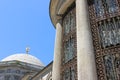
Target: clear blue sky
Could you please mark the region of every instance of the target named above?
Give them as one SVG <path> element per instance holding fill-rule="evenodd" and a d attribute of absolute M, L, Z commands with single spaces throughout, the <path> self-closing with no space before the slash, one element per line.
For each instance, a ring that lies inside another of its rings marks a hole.
<path fill-rule="evenodd" d="M 46 65 L 53 60 L 54 45 L 55 37 L 55 29 L 52 24 L 50 20 L 49 13 L 49 6 L 50 0 L 0 0 L 0 60 L 1 60 L 6 57 L 13 54 L 18 53 L 26 53 L 25 49 L 28 45 L 31 49 L 30 50 L 30 54 L 37 57 L 39 59 Z"/>

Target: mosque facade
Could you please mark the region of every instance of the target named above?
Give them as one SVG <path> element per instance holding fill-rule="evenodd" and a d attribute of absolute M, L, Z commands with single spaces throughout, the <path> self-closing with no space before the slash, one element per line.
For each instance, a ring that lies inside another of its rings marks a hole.
<path fill-rule="evenodd" d="M 19 54 L 19 57 L 15 58 L 17 55 L 11 57 L 11 56 L 2 60 L 2 62 L 0 62 L 0 80 L 120 80 L 120 0 L 50 0 L 50 5 L 49 9 L 50 15 L 51 20 L 56 30 L 55 46 L 54 51 L 54 58 L 53 62 L 52 62 L 46 66 L 45 66 L 39 61 L 35 58 L 28 56 L 30 57 L 22 58 L 22 60 Z M 24 56 L 28 55 L 30 54 L 24 54 Z"/>
<path fill-rule="evenodd" d="M 120 80 L 120 0 L 50 0 L 50 17 L 53 24 L 56 30 L 56 36 L 55 45 L 53 66 L 52 75 L 52 80 Z"/>

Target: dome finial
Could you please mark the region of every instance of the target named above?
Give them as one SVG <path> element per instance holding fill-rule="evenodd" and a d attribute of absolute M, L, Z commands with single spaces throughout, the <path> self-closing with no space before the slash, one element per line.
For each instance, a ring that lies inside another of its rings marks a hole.
<path fill-rule="evenodd" d="M 26 47 L 26 54 L 29 54 L 30 48 L 28 47 Z"/>

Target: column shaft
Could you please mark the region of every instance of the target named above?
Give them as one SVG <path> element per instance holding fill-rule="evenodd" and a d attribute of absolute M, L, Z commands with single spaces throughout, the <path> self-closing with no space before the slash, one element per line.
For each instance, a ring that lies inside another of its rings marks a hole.
<path fill-rule="evenodd" d="M 62 45 L 61 47 L 62 41 L 62 27 L 60 23 L 57 23 L 56 26 L 56 38 L 55 42 L 54 55 L 53 68 L 52 76 L 52 80 L 60 80 L 60 75 L 61 61 L 61 49 Z"/>
<path fill-rule="evenodd" d="M 78 76 L 78 80 L 97 80 L 96 68 L 95 64 L 95 60 L 93 46 L 91 33 L 90 28 L 90 26 L 88 14 L 88 9 L 87 0 L 76 0 L 76 17 L 77 15 L 76 19 L 77 17 L 76 22 L 77 20 L 76 24 L 77 22 L 77 62 Z"/>

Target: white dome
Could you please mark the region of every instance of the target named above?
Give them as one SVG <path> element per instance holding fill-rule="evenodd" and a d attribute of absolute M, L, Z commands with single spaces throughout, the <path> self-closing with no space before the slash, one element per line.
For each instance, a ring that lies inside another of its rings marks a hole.
<path fill-rule="evenodd" d="M 33 56 L 29 54 L 16 54 L 9 56 L 3 59 L 2 61 L 11 61 L 15 60 L 28 63 L 31 64 L 37 65 L 40 66 L 44 66 L 40 60 Z"/>

